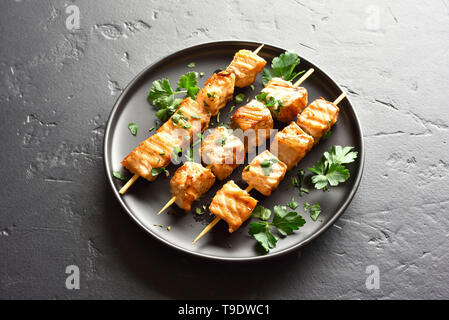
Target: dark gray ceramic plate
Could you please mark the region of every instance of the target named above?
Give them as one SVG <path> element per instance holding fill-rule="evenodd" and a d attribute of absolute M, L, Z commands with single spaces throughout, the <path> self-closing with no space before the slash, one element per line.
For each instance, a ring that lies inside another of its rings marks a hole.
<path fill-rule="evenodd" d="M 150 183 L 140 178 L 123 197 L 118 192 L 124 183 L 113 178 L 112 171 L 120 171 L 127 175 L 131 176 L 120 164 L 121 160 L 142 141 L 152 134 L 148 130 L 155 125 L 155 110 L 146 99 L 153 80 L 168 77 L 175 88 L 178 77 L 188 71 L 205 72 L 205 76 L 200 79 L 200 87 L 219 68 L 224 68 L 230 63 L 235 52 L 241 49 L 256 49 L 260 43 L 241 41 L 224 41 L 204 44 L 185 49 L 165 57 L 143 71 L 131 82 L 118 99 L 110 115 L 105 135 L 104 155 L 107 178 L 119 202 L 128 214 L 151 235 L 172 247 L 194 255 L 208 258 L 237 261 L 264 259 L 284 254 L 305 245 L 320 235 L 337 220 L 352 200 L 361 179 L 364 161 L 363 137 L 355 111 L 349 100 L 345 99 L 339 106 L 341 110 L 338 123 L 334 127 L 330 139 L 321 141 L 300 163 L 298 168 L 307 168 L 313 165 L 331 145 L 354 146 L 359 153 L 358 159 L 350 165 L 351 179 L 327 192 L 315 190 L 300 198 L 296 189 L 286 189 L 293 172 L 287 175 L 276 191 L 269 197 L 263 197 L 254 190 L 250 193 L 269 209 L 278 204 L 285 204 L 291 200 L 292 196 L 301 204 L 297 209 L 307 221 L 304 227 L 287 237 L 278 241 L 277 247 L 266 254 L 261 251 L 255 240 L 248 236 L 248 221 L 237 231 L 231 235 L 227 232 L 227 223 L 221 222 L 207 235 L 194 245 L 190 244 L 196 236 L 214 217 L 209 214 L 199 215 L 183 212 L 174 205 L 167 214 L 155 215 L 171 196 L 169 189 L 169 179 L 161 175 L 155 182 Z M 325 73 L 318 67 L 302 58 L 299 68 L 305 70 L 313 67 L 316 72 L 302 84 L 309 91 L 309 103 L 320 96 L 332 101 L 342 92 L 341 88 Z M 303 213 L 302 204 L 306 201 L 310 203 L 320 202 L 322 210 L 319 221 L 314 222 L 308 215 Z M 287 50 L 270 45 L 266 45 L 259 54 L 270 63 L 273 58 Z M 222 186 L 224 182 L 217 182 L 195 207 L 207 206 L 218 189 Z M 250 88 L 236 90 L 236 93 L 242 92 L 252 99 L 263 87 L 259 75 L 253 92 Z M 242 165 L 229 177 L 243 188 L 247 187 L 241 179 Z M 138 122 L 139 128 L 137 136 L 132 136 L 127 128 L 130 122 Z M 230 117 L 229 112 L 232 102 L 221 111 L 220 121 L 227 121 Z M 196 67 L 191 69 L 186 66 L 191 62 L 196 62 Z M 168 169 L 172 175 L 176 167 L 172 164 Z M 214 117 L 211 122 L 211 128 L 217 125 Z M 278 123 L 274 127 L 281 129 L 282 124 Z"/>

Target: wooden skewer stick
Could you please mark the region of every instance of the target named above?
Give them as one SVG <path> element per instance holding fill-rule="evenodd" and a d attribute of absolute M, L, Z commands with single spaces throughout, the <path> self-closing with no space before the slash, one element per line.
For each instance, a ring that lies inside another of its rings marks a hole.
<path fill-rule="evenodd" d="M 311 67 L 304 75 L 293 84 L 293 87 L 297 87 L 309 77 L 314 71 L 313 67 L 312 69 Z"/>
<path fill-rule="evenodd" d="M 337 105 L 346 97 L 346 93 L 344 92 L 333 102 L 336 106 Z"/>
<path fill-rule="evenodd" d="M 123 195 L 133 184 L 139 177 L 139 176 L 140 175 L 136 174 L 120 189 L 119 193 Z M 257 55 L 264 46 L 264 44 L 261 44 L 257 49 L 253 51 Z M 173 198 L 168 202 L 173 201 L 171 203 L 171 204 L 174 203 L 175 200 L 172 201 L 172 200 Z M 162 211 L 157 214 L 159 214 L 163 211 L 162 209 Z"/>
<path fill-rule="evenodd" d="M 252 52 L 257 55 L 259 52 L 264 46 L 264 44 L 261 44 L 257 49 Z"/>
<path fill-rule="evenodd" d="M 131 186 L 139 177 L 139 175 L 138 174 L 134 174 L 134 176 L 129 180 L 127 182 L 120 190 L 119 193 L 123 195 Z"/>
<path fill-rule="evenodd" d="M 193 244 L 195 243 L 212 229 L 221 219 L 218 217 L 216 217 L 197 237 L 192 243 Z M 344 91 L 333 103 L 336 105 L 342 101 L 346 96 L 346 94 Z M 244 190 L 249 193 L 252 189 L 252 188 L 253 187 L 249 186 Z M 312 70 L 309 75 L 313 72 L 313 68 L 308 71 Z"/>

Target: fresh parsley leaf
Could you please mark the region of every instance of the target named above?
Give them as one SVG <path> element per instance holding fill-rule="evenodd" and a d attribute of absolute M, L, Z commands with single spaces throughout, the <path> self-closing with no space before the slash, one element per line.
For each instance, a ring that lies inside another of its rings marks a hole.
<path fill-rule="evenodd" d="M 150 128 L 149 131 L 150 132 L 151 132 L 156 128 L 154 126 Z"/>
<path fill-rule="evenodd" d="M 83 209 L 83 215 L 87 215 L 87 209 Z"/>
<path fill-rule="evenodd" d="M 316 189 L 328 190 L 329 185 L 332 186 L 336 186 L 340 183 L 346 181 L 350 175 L 348 170 L 341 164 L 353 162 L 357 156 L 357 152 L 353 152 L 351 151 L 353 147 L 347 147 L 343 148 L 340 146 L 332 146 L 323 156 L 309 171 L 315 174 L 311 179 Z"/>
<path fill-rule="evenodd" d="M 166 78 L 154 81 L 148 97 L 148 99 L 158 110 L 165 109 L 169 106 L 173 104 L 174 100 L 174 92 L 170 84 L 170 81 Z"/>
<path fill-rule="evenodd" d="M 300 187 L 299 192 L 300 197 L 301 197 L 305 194 L 308 194 L 309 193 L 309 189 L 302 187 Z"/>
<path fill-rule="evenodd" d="M 232 106 L 231 107 L 228 113 L 230 113 L 228 114 L 232 113 L 233 109 L 234 111 L 235 105 L 234 105 Z"/>
<path fill-rule="evenodd" d="M 178 156 L 182 151 L 182 149 L 178 146 L 174 146 L 172 152 L 172 156 L 175 162 L 179 161 L 178 160 Z"/>
<path fill-rule="evenodd" d="M 278 239 L 271 231 L 271 224 L 267 222 L 263 221 L 258 221 L 260 222 L 251 223 L 249 227 L 249 234 L 257 240 L 259 244 L 263 247 L 266 252 L 275 247 L 278 240 Z"/>
<path fill-rule="evenodd" d="M 279 233 L 284 236 L 289 235 L 295 230 L 297 230 L 305 224 L 306 222 L 298 213 L 294 212 L 287 212 L 286 207 L 282 206 L 274 206 L 274 218 L 271 224 L 277 228 Z"/>
<path fill-rule="evenodd" d="M 287 206 L 291 208 L 293 210 L 295 210 L 299 205 L 299 203 L 295 201 L 294 197 L 293 196 L 291 201 L 287 203 Z"/>
<path fill-rule="evenodd" d="M 188 72 L 180 77 L 177 84 L 179 88 L 181 88 L 188 89 L 188 88 L 196 86 L 197 82 L 198 74 L 197 72 Z"/>
<path fill-rule="evenodd" d="M 199 75 L 201 77 L 202 77 L 206 74 L 204 72 L 200 72 Z"/>
<path fill-rule="evenodd" d="M 250 87 L 253 92 L 255 90 L 255 86 L 252 84 L 251 83 Z"/>
<path fill-rule="evenodd" d="M 122 181 L 128 181 L 128 177 L 127 179 L 122 173 L 118 171 L 114 171 L 113 174 L 113 176 L 117 179 L 121 180 Z"/>
<path fill-rule="evenodd" d="M 136 136 L 138 131 L 138 125 L 136 123 L 132 122 L 128 124 L 128 128 L 133 136 Z"/>
<path fill-rule="evenodd" d="M 197 208 L 196 207 L 195 212 L 197 215 L 201 215 L 205 213 L 205 212 L 200 209 L 202 208 Z"/>
<path fill-rule="evenodd" d="M 344 147 L 337 145 L 336 146 L 332 146 L 328 151 L 324 153 L 324 156 L 328 162 L 328 163 L 339 164 L 345 164 L 352 163 L 357 158 L 358 152 L 354 151 L 351 151 L 355 148 L 350 146 Z"/>
<path fill-rule="evenodd" d="M 235 101 L 238 105 L 239 104 L 243 102 L 245 98 L 245 94 L 241 93 L 240 93 L 236 95 L 235 97 Z"/>
<path fill-rule="evenodd" d="M 278 57 L 274 58 L 271 65 L 272 69 L 272 73 L 267 69 L 265 69 L 262 77 L 263 84 L 266 85 L 269 80 L 274 77 L 281 77 L 285 80 L 289 81 L 293 81 L 297 77 L 305 71 L 297 72 L 294 71 L 296 67 L 300 62 L 298 54 L 292 51 L 287 51 Z"/>
<path fill-rule="evenodd" d="M 252 217 L 257 218 L 258 218 L 265 221 L 269 219 L 271 216 L 271 210 L 268 209 L 260 205 L 258 205 L 253 211 L 251 215 Z"/>
<path fill-rule="evenodd" d="M 196 64 L 195 62 L 191 62 L 186 66 L 189 68 L 193 68 L 197 65 Z"/>
<path fill-rule="evenodd" d="M 310 207 L 310 216 L 314 222 L 315 221 L 316 221 L 321 212 L 321 207 L 319 203 L 316 203 Z"/>

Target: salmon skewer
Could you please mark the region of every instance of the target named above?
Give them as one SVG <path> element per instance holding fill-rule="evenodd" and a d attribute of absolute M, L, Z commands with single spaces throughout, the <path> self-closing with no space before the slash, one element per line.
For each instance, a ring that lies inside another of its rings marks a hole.
<path fill-rule="evenodd" d="M 276 189 L 280 182 L 283 178 L 287 169 L 287 164 L 283 164 L 281 153 L 278 158 L 272 153 L 271 164 L 267 165 L 269 153 L 265 157 L 261 157 L 267 150 L 254 159 L 248 167 L 256 166 L 257 171 L 252 173 L 247 173 L 249 170 L 242 172 L 242 179 L 250 185 L 244 190 L 233 185 L 227 186 L 227 184 L 219 191 L 213 199 L 209 208 L 212 213 L 216 215 L 215 219 L 207 226 L 203 230 L 195 239 L 191 244 L 195 243 L 206 234 L 221 220 L 225 220 L 228 224 L 230 233 L 234 232 L 245 221 L 251 216 L 251 212 L 256 206 L 257 202 L 254 198 L 248 199 L 250 191 L 254 188 L 263 194 L 270 195 L 272 190 Z M 310 137 L 304 141 L 298 136 L 296 144 L 303 145 L 303 148 L 293 148 L 295 144 L 290 137 L 288 141 L 281 137 L 276 137 L 278 146 L 285 145 L 285 148 L 292 147 L 292 151 L 282 157 L 287 160 L 292 156 L 294 160 L 289 162 L 290 166 L 297 164 L 311 147 L 318 142 L 325 133 L 329 131 L 332 125 L 337 121 L 339 109 L 337 105 L 346 97 L 346 93 L 342 93 L 334 102 L 329 102 L 321 98 L 317 99 L 309 106 L 304 111 L 307 117 L 301 119 L 301 115 L 298 115 L 298 121 L 305 130 L 315 135 L 311 136 L 304 132 L 294 123 L 290 124 L 293 128 L 286 127 L 276 135 L 281 134 L 286 128 L 285 137 L 294 136 L 295 126 L 302 131 L 301 135 Z M 282 164 L 280 169 L 272 170 L 276 173 L 274 177 L 270 177 L 271 172 L 264 177 L 260 172 L 260 168 L 269 167 L 273 167 L 274 159 L 278 159 L 278 163 Z M 329 118 L 326 126 L 323 126 L 323 122 Z M 229 200 L 225 199 L 225 195 L 229 195 Z M 235 208 L 242 208 L 240 213 Z M 299 156 L 294 155 L 295 150 Z M 232 187 L 233 192 L 228 191 Z M 288 149 L 280 149 L 284 151 Z M 281 170 L 285 170 L 283 174 Z"/>
<path fill-rule="evenodd" d="M 196 122 L 193 120 L 201 120 L 201 131 L 206 130 L 210 120 L 210 115 L 216 115 L 220 109 L 224 107 L 229 100 L 231 100 L 234 92 L 234 86 L 239 86 L 249 85 L 253 83 L 257 74 L 264 68 L 266 61 L 257 55 L 264 45 L 262 44 L 253 52 L 246 50 L 241 50 L 236 53 L 233 60 L 226 70 L 213 75 L 205 84 L 198 94 L 194 105 L 192 98 L 188 98 L 184 99 L 181 105 L 193 105 L 202 109 L 199 114 L 186 120 L 183 116 L 175 116 L 176 113 L 152 136 L 147 139 L 136 148 L 122 161 L 122 165 L 134 174 L 132 178 L 120 189 L 119 193 L 124 194 L 137 179 L 141 176 L 151 182 L 155 180 L 157 176 L 153 170 L 163 168 L 170 163 L 171 156 L 174 146 L 179 148 L 186 145 L 173 131 L 172 123 L 178 123 L 180 118 L 184 124 L 182 128 L 188 130 L 193 126 L 191 122 Z M 192 141 L 194 132 L 188 131 Z M 164 144 L 163 139 L 167 139 L 168 145 Z M 160 154 L 165 155 L 162 159 Z M 168 150 L 171 145 L 172 149 Z M 165 132 L 165 134 L 159 132 Z"/>
<path fill-rule="evenodd" d="M 227 129 L 223 127 L 219 127 L 203 141 L 201 148 L 201 154 L 204 163 L 208 164 L 207 169 L 211 168 L 216 177 L 220 180 L 222 180 L 229 176 L 243 161 L 245 156 L 245 152 L 260 144 L 270 136 L 270 131 L 273 127 L 273 122 L 269 109 L 261 102 L 253 99 L 249 104 L 238 109 L 232 118 L 231 127 L 241 129 L 244 131 L 251 129 L 255 130 L 256 134 L 250 137 L 245 143 L 245 147 L 240 139 L 230 134 Z M 178 200 L 183 198 L 183 194 L 177 193 L 178 189 L 172 189 L 172 197 L 163 207 L 158 213 L 158 215 L 176 202 L 180 208 L 186 209 Z M 296 88 L 310 76 L 315 70 L 310 69 L 291 87 Z M 182 178 L 177 178 L 178 170 L 170 181 L 182 180 Z M 262 191 L 258 190 L 263 194 L 268 195 L 266 189 Z M 180 173 L 188 172 L 188 170 L 181 170 Z M 201 179 L 197 183 L 202 184 Z M 204 190 L 207 192 L 210 187 Z M 198 198 L 203 194 L 198 194 Z"/>

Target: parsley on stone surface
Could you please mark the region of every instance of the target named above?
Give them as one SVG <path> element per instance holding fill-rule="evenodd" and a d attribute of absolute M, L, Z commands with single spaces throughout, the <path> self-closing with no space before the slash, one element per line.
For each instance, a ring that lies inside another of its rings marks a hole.
<path fill-rule="evenodd" d="M 314 174 L 311 179 L 316 189 L 328 190 L 329 186 L 335 186 L 347 180 L 350 176 L 349 170 L 342 164 L 352 163 L 357 158 L 358 152 L 352 150 L 355 148 L 350 146 L 345 147 L 339 146 L 332 146 L 328 151 L 324 153 L 320 160 L 311 168 L 308 169 Z"/>
<path fill-rule="evenodd" d="M 258 242 L 266 252 L 275 247 L 278 239 L 273 233 L 273 230 L 276 229 L 278 234 L 284 237 L 293 233 L 293 231 L 298 229 L 303 226 L 306 222 L 298 213 L 292 211 L 288 212 L 287 207 L 278 205 L 273 208 L 274 215 L 271 223 L 267 221 L 271 215 L 271 211 L 261 206 L 256 207 L 257 211 L 256 212 L 255 217 L 261 216 L 265 219 L 250 224 L 249 229 L 249 234 L 258 241 Z"/>
<path fill-rule="evenodd" d="M 292 81 L 304 72 L 305 71 L 295 72 L 295 68 L 299 65 L 300 61 L 298 54 L 292 51 L 288 51 L 273 59 L 271 65 L 272 71 L 266 68 L 264 68 L 262 79 L 263 84 L 266 85 L 271 78 L 276 77 L 280 77 L 288 81 Z"/>

